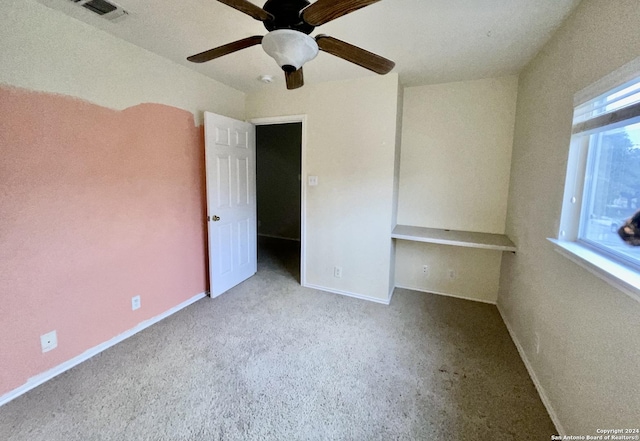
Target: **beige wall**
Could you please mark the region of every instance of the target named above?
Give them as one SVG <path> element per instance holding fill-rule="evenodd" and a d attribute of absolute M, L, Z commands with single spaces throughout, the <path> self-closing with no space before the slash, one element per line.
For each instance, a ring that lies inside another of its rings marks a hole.
<path fill-rule="evenodd" d="M 391 225 L 390 224 L 391 231 L 396 226 L 397 222 L 400 173 L 401 149 L 402 141 L 402 132 L 404 96 L 404 88 L 400 86 L 398 89 L 398 97 L 396 111 L 396 134 L 395 145 L 394 168 L 393 195 Z M 396 264 L 397 250 L 396 252 L 397 241 L 392 240 L 391 248 L 390 252 L 391 256 L 389 283 L 393 290 L 396 285 Z"/>
<path fill-rule="evenodd" d="M 29 89 L 62 94 L 80 98 L 100 105 L 119 110 L 145 102 L 161 103 L 190 111 L 195 115 L 197 124 L 202 124 L 202 113 L 207 110 L 238 119 L 244 119 L 244 94 L 218 82 L 152 53 L 45 6 L 33 0 L 10 0 L 0 2 L 0 39 L 2 46 L 0 53 L 0 83 Z"/>
<path fill-rule="evenodd" d="M 504 233 L 517 88 L 517 76 L 497 78 L 406 88 L 404 100 L 401 171 L 398 223 L 408 225 L 494 233 Z"/>
<path fill-rule="evenodd" d="M 281 85 L 247 96 L 247 118 L 253 118 L 300 114 L 307 114 L 307 137 L 305 167 L 306 174 L 319 176 L 319 186 L 306 188 L 306 283 L 317 287 L 386 301 L 390 290 L 389 279 L 391 260 L 391 242 L 390 235 L 392 220 L 398 88 L 398 78 L 395 73 L 385 76 L 310 85 L 295 91 L 285 91 Z M 344 276 L 340 279 L 333 276 L 334 265 L 342 267 Z"/>
<path fill-rule="evenodd" d="M 396 286 L 491 303 L 496 303 L 500 273 L 501 252 L 489 250 L 440 245 L 398 240 L 396 246 Z M 425 275 L 422 269 L 423 265 L 429 265 L 429 272 Z M 454 270 L 454 278 L 450 277 L 449 271 Z"/>
<path fill-rule="evenodd" d="M 398 224 L 504 234 L 517 90 L 517 76 L 497 78 L 406 88 L 404 98 Z M 396 282 L 397 286 L 448 294 L 491 302 L 495 302 L 498 290 L 498 282 L 502 253 L 456 248 L 447 246 L 419 244 L 397 241 Z M 430 266 L 429 274 L 425 275 L 421 270 L 424 263 Z M 454 278 L 449 277 L 450 269 L 456 273 Z M 480 257 L 483 265 L 477 264 Z"/>
<path fill-rule="evenodd" d="M 555 252 L 547 237 L 557 237 L 571 129 L 574 93 L 640 55 L 640 3 L 636 0 L 585 0 L 520 76 L 507 225 L 507 233 L 518 245 L 517 255 L 506 254 L 503 260 L 498 304 L 538 381 L 559 428 L 568 434 L 594 434 L 597 428 L 637 428 L 640 405 L 640 304 Z"/>

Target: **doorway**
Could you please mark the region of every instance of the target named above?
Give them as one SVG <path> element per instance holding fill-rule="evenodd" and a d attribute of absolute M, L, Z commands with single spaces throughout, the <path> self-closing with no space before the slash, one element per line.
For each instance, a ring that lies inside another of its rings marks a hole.
<path fill-rule="evenodd" d="M 304 219 L 305 195 L 303 181 L 305 119 L 304 115 L 250 120 L 256 127 L 256 168 L 258 256 L 258 272 L 262 268 L 284 270 L 301 284 L 305 286 Z"/>

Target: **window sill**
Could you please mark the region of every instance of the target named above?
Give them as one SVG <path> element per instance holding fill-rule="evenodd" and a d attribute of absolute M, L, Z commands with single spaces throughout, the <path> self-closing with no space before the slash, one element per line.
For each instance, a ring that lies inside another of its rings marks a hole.
<path fill-rule="evenodd" d="M 548 240 L 554 244 L 557 252 L 628 295 L 636 301 L 640 301 L 640 273 L 625 266 L 617 263 L 575 242 L 558 240 L 549 238 Z"/>

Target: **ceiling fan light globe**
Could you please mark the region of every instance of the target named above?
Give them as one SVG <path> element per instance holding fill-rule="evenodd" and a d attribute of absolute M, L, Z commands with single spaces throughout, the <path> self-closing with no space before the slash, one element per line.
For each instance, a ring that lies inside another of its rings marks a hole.
<path fill-rule="evenodd" d="M 291 70 L 292 68 L 299 69 L 307 62 L 313 59 L 317 56 L 319 49 L 315 39 L 306 34 L 298 31 L 287 29 L 273 30 L 263 37 L 262 44 L 263 48 L 268 55 L 272 57 L 281 68 Z"/>

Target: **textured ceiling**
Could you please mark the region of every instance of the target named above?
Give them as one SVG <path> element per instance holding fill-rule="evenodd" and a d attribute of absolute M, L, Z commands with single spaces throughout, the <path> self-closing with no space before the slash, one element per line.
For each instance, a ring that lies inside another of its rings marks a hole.
<path fill-rule="evenodd" d="M 566 17 L 578 4 L 580 0 L 383 0 L 377 3 L 317 28 L 312 35 L 327 34 L 394 60 L 402 85 L 411 86 L 516 74 L 537 52 Z M 109 22 L 67 0 L 38 0 L 121 38 L 188 67 L 241 91 L 250 92 L 269 87 L 285 87 L 283 75 L 276 63 L 257 46 L 199 65 L 187 62 L 187 56 L 252 35 L 263 35 L 267 32 L 262 23 L 214 0 L 117 0 L 118 4 L 129 12 L 129 16 L 119 22 Z M 321 51 L 316 59 L 305 64 L 305 84 L 336 80 L 351 79 L 375 74 Z M 261 74 L 274 75 L 277 80 L 267 86 L 257 80 Z"/>

